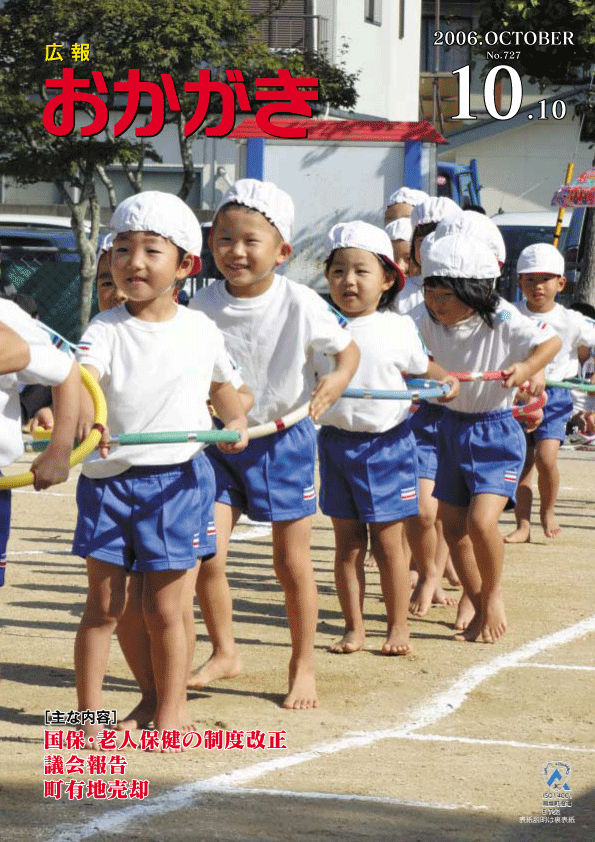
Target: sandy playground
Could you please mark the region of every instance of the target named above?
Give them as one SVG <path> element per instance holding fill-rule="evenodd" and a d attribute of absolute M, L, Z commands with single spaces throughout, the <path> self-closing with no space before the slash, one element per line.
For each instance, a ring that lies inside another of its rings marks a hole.
<path fill-rule="evenodd" d="M 320 598 L 317 656 L 320 708 L 314 711 L 285 711 L 279 707 L 286 685 L 289 644 L 281 591 L 273 574 L 269 530 L 241 526 L 230 553 L 230 580 L 233 591 L 237 635 L 245 665 L 242 676 L 190 694 L 190 707 L 199 731 L 286 732 L 284 749 L 196 749 L 181 755 L 162 755 L 126 749 L 125 779 L 149 780 L 149 795 L 143 800 L 44 799 L 44 710 L 70 711 L 75 705 L 72 645 L 85 598 L 84 564 L 69 553 L 75 517 L 74 491 L 78 468 L 67 483 L 37 495 L 30 487 L 15 492 L 6 586 L 0 593 L 2 680 L 0 686 L 0 839 L 4 842 L 58 842 L 142 840 L 146 842 L 293 840 L 489 841 L 591 840 L 595 831 L 595 476 L 595 453 L 563 452 L 559 514 L 564 533 L 555 541 L 546 541 L 540 528 L 533 527 L 533 543 L 506 548 L 504 587 L 510 631 L 496 646 L 452 642 L 455 608 L 433 607 L 425 617 L 410 620 L 414 652 L 405 658 L 382 658 L 383 613 L 377 572 L 368 574 L 368 635 L 366 652 L 334 656 L 326 648 L 343 630 L 332 574 L 332 527 L 321 514 L 315 518 L 312 551 Z M 105 689 L 105 707 L 126 714 L 138 698 L 135 686 L 114 638 Z M 569 763 L 572 806 L 543 823 L 544 763 Z M 197 609 L 197 662 L 209 653 L 208 641 Z M 510 530 L 512 516 L 504 515 L 502 529 Z M 22 472 L 30 457 L 14 467 Z"/>

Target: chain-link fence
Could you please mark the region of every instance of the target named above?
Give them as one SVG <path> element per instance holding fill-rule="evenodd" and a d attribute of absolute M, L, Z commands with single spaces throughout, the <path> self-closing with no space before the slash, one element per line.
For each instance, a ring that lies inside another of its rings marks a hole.
<path fill-rule="evenodd" d="M 0 267 L 3 290 L 12 286 L 16 292 L 33 297 L 37 305 L 40 320 L 70 341 L 75 343 L 80 338 L 78 334 L 78 318 L 80 279 L 78 260 L 58 260 L 59 252 L 52 255 L 51 259 L 45 260 L 39 257 L 26 257 L 3 252 Z M 94 287 L 92 315 L 97 312 L 97 295 Z"/>

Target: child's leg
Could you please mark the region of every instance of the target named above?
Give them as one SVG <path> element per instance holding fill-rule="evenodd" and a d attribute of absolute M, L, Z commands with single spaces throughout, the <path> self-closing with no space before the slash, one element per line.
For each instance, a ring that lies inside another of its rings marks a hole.
<path fill-rule="evenodd" d="M 475 615 L 481 611 L 480 602 L 481 578 L 474 555 L 472 543 L 468 534 L 467 515 L 467 508 L 463 506 L 457 506 L 439 501 L 438 516 L 442 521 L 444 537 L 449 548 L 452 562 L 459 579 L 463 586 L 464 592 L 460 600 L 455 625 L 455 630 L 462 630 L 467 628 Z M 461 636 L 455 636 L 455 639 L 467 639 Z"/>
<path fill-rule="evenodd" d="M 537 470 L 537 481 L 540 498 L 540 516 L 545 536 L 549 538 L 557 537 L 560 533 L 561 529 L 555 516 L 554 509 L 558 494 L 560 477 L 557 463 L 557 459 L 560 443 L 558 439 L 545 439 L 538 440 L 535 449 L 535 462 Z"/>
<path fill-rule="evenodd" d="M 75 640 L 74 657 L 78 702 L 79 710 L 103 710 L 102 697 L 102 685 L 108 661 L 111 635 L 124 608 L 126 570 L 122 567 L 89 557 L 87 561 L 88 591 L 86 603 Z M 85 725 L 84 729 L 88 738 L 95 738 L 103 726 L 98 725 Z M 88 747 L 94 748 L 91 742 Z"/>
<path fill-rule="evenodd" d="M 387 638 L 382 647 L 382 653 L 388 655 L 407 655 L 411 650 L 407 620 L 407 614 L 410 593 L 408 569 L 402 551 L 402 521 L 386 523 L 371 523 L 372 548 L 379 567 L 381 586 L 387 613 Z"/>
<path fill-rule="evenodd" d="M 458 602 L 456 598 L 445 591 L 442 586 L 442 580 L 445 574 L 446 565 L 450 558 L 448 546 L 445 540 L 444 535 L 442 521 L 438 519 L 436 521 L 436 549 L 435 562 L 437 583 L 432 598 L 432 604 L 439 605 L 454 605 Z"/>
<path fill-rule="evenodd" d="M 284 590 L 286 609 L 291 638 L 292 652 L 289 668 L 289 691 L 283 702 L 283 707 L 290 709 L 310 709 L 318 706 L 315 684 L 314 663 L 314 643 L 318 612 L 317 590 L 310 555 L 311 515 L 297 520 L 273 522 L 272 529 L 274 565 L 277 577 Z"/>
<path fill-rule="evenodd" d="M 527 452 L 516 495 L 517 500 L 515 510 L 515 514 L 517 525 L 515 530 L 504 538 L 505 543 L 522 543 L 530 541 L 530 522 L 532 502 L 533 497 L 532 490 L 532 480 L 533 468 L 535 461 L 535 450 L 534 446 L 527 442 Z"/>
<path fill-rule="evenodd" d="M 148 571 L 144 574 L 143 611 L 151 641 L 151 654 L 157 694 L 157 705 L 154 720 L 155 727 L 160 731 L 167 729 L 183 730 L 181 712 L 184 708 L 188 667 L 188 644 L 184 616 L 185 601 L 184 590 L 189 581 L 186 570 Z"/>
<path fill-rule="evenodd" d="M 483 642 L 492 643 L 504 635 L 507 627 L 501 588 L 501 582 L 504 552 L 504 543 L 498 528 L 498 521 L 506 503 L 506 498 L 498 494 L 482 493 L 472 497 L 467 518 L 468 530 L 481 579 L 480 600 L 480 608 L 464 634 L 465 640 L 474 640 L 481 634 Z"/>
<path fill-rule="evenodd" d="M 129 667 L 141 690 L 141 700 L 116 726 L 116 730 L 129 730 L 146 728 L 153 719 L 156 708 L 156 691 L 150 652 L 150 638 L 144 619 L 142 606 L 143 574 L 135 572 L 128 575 L 126 579 L 126 600 L 125 607 L 116 627 L 116 632 L 120 646 Z"/>
<path fill-rule="evenodd" d="M 408 541 L 419 572 L 419 578 L 411 596 L 409 609 L 413 615 L 424 616 L 430 607 L 435 589 L 438 583 L 435 560 L 437 542 L 436 527 L 437 501 L 432 495 L 434 484 L 433 480 L 421 477 L 419 481 L 419 515 L 405 519 L 405 528 Z"/>
<path fill-rule="evenodd" d="M 203 617 L 213 649 L 211 656 L 200 668 L 190 675 L 187 686 L 192 689 L 199 689 L 220 678 L 233 678 L 241 672 L 242 665 L 237 650 L 233 633 L 232 598 L 225 571 L 230 535 L 241 513 L 240 509 L 216 502 L 214 518 L 217 535 L 217 552 L 214 557 L 200 564 L 196 585 L 196 592 Z"/>
<path fill-rule="evenodd" d="M 335 564 L 334 568 L 337 593 L 345 622 L 345 632 L 342 638 L 329 647 L 330 651 L 338 654 L 355 652 L 363 648 L 365 640 L 365 633 L 363 615 L 363 608 L 365 589 L 365 580 L 364 563 L 368 541 L 368 526 L 353 519 L 332 518 L 335 537 Z"/>

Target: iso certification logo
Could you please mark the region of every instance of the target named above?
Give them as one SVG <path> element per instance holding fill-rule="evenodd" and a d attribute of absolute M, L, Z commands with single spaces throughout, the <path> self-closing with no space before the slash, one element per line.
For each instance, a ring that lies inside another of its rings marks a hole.
<path fill-rule="evenodd" d="M 542 766 L 542 775 L 547 787 L 554 792 L 559 793 L 566 793 L 570 792 L 570 787 L 568 783 L 571 773 L 571 765 L 562 761 L 549 761 Z"/>

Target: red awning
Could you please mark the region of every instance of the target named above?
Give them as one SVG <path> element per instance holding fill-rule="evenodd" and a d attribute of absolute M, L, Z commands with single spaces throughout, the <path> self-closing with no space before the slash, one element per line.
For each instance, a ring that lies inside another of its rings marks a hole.
<path fill-rule="evenodd" d="M 446 141 L 429 122 L 418 122 L 369 121 L 357 120 L 326 120 L 277 118 L 273 116 L 270 122 L 281 127 L 307 129 L 307 140 L 328 141 L 376 142 L 380 143 L 413 141 L 424 142 L 445 143 Z M 261 130 L 254 118 L 247 118 L 228 135 L 229 138 L 241 139 L 254 138 L 277 139 Z"/>

